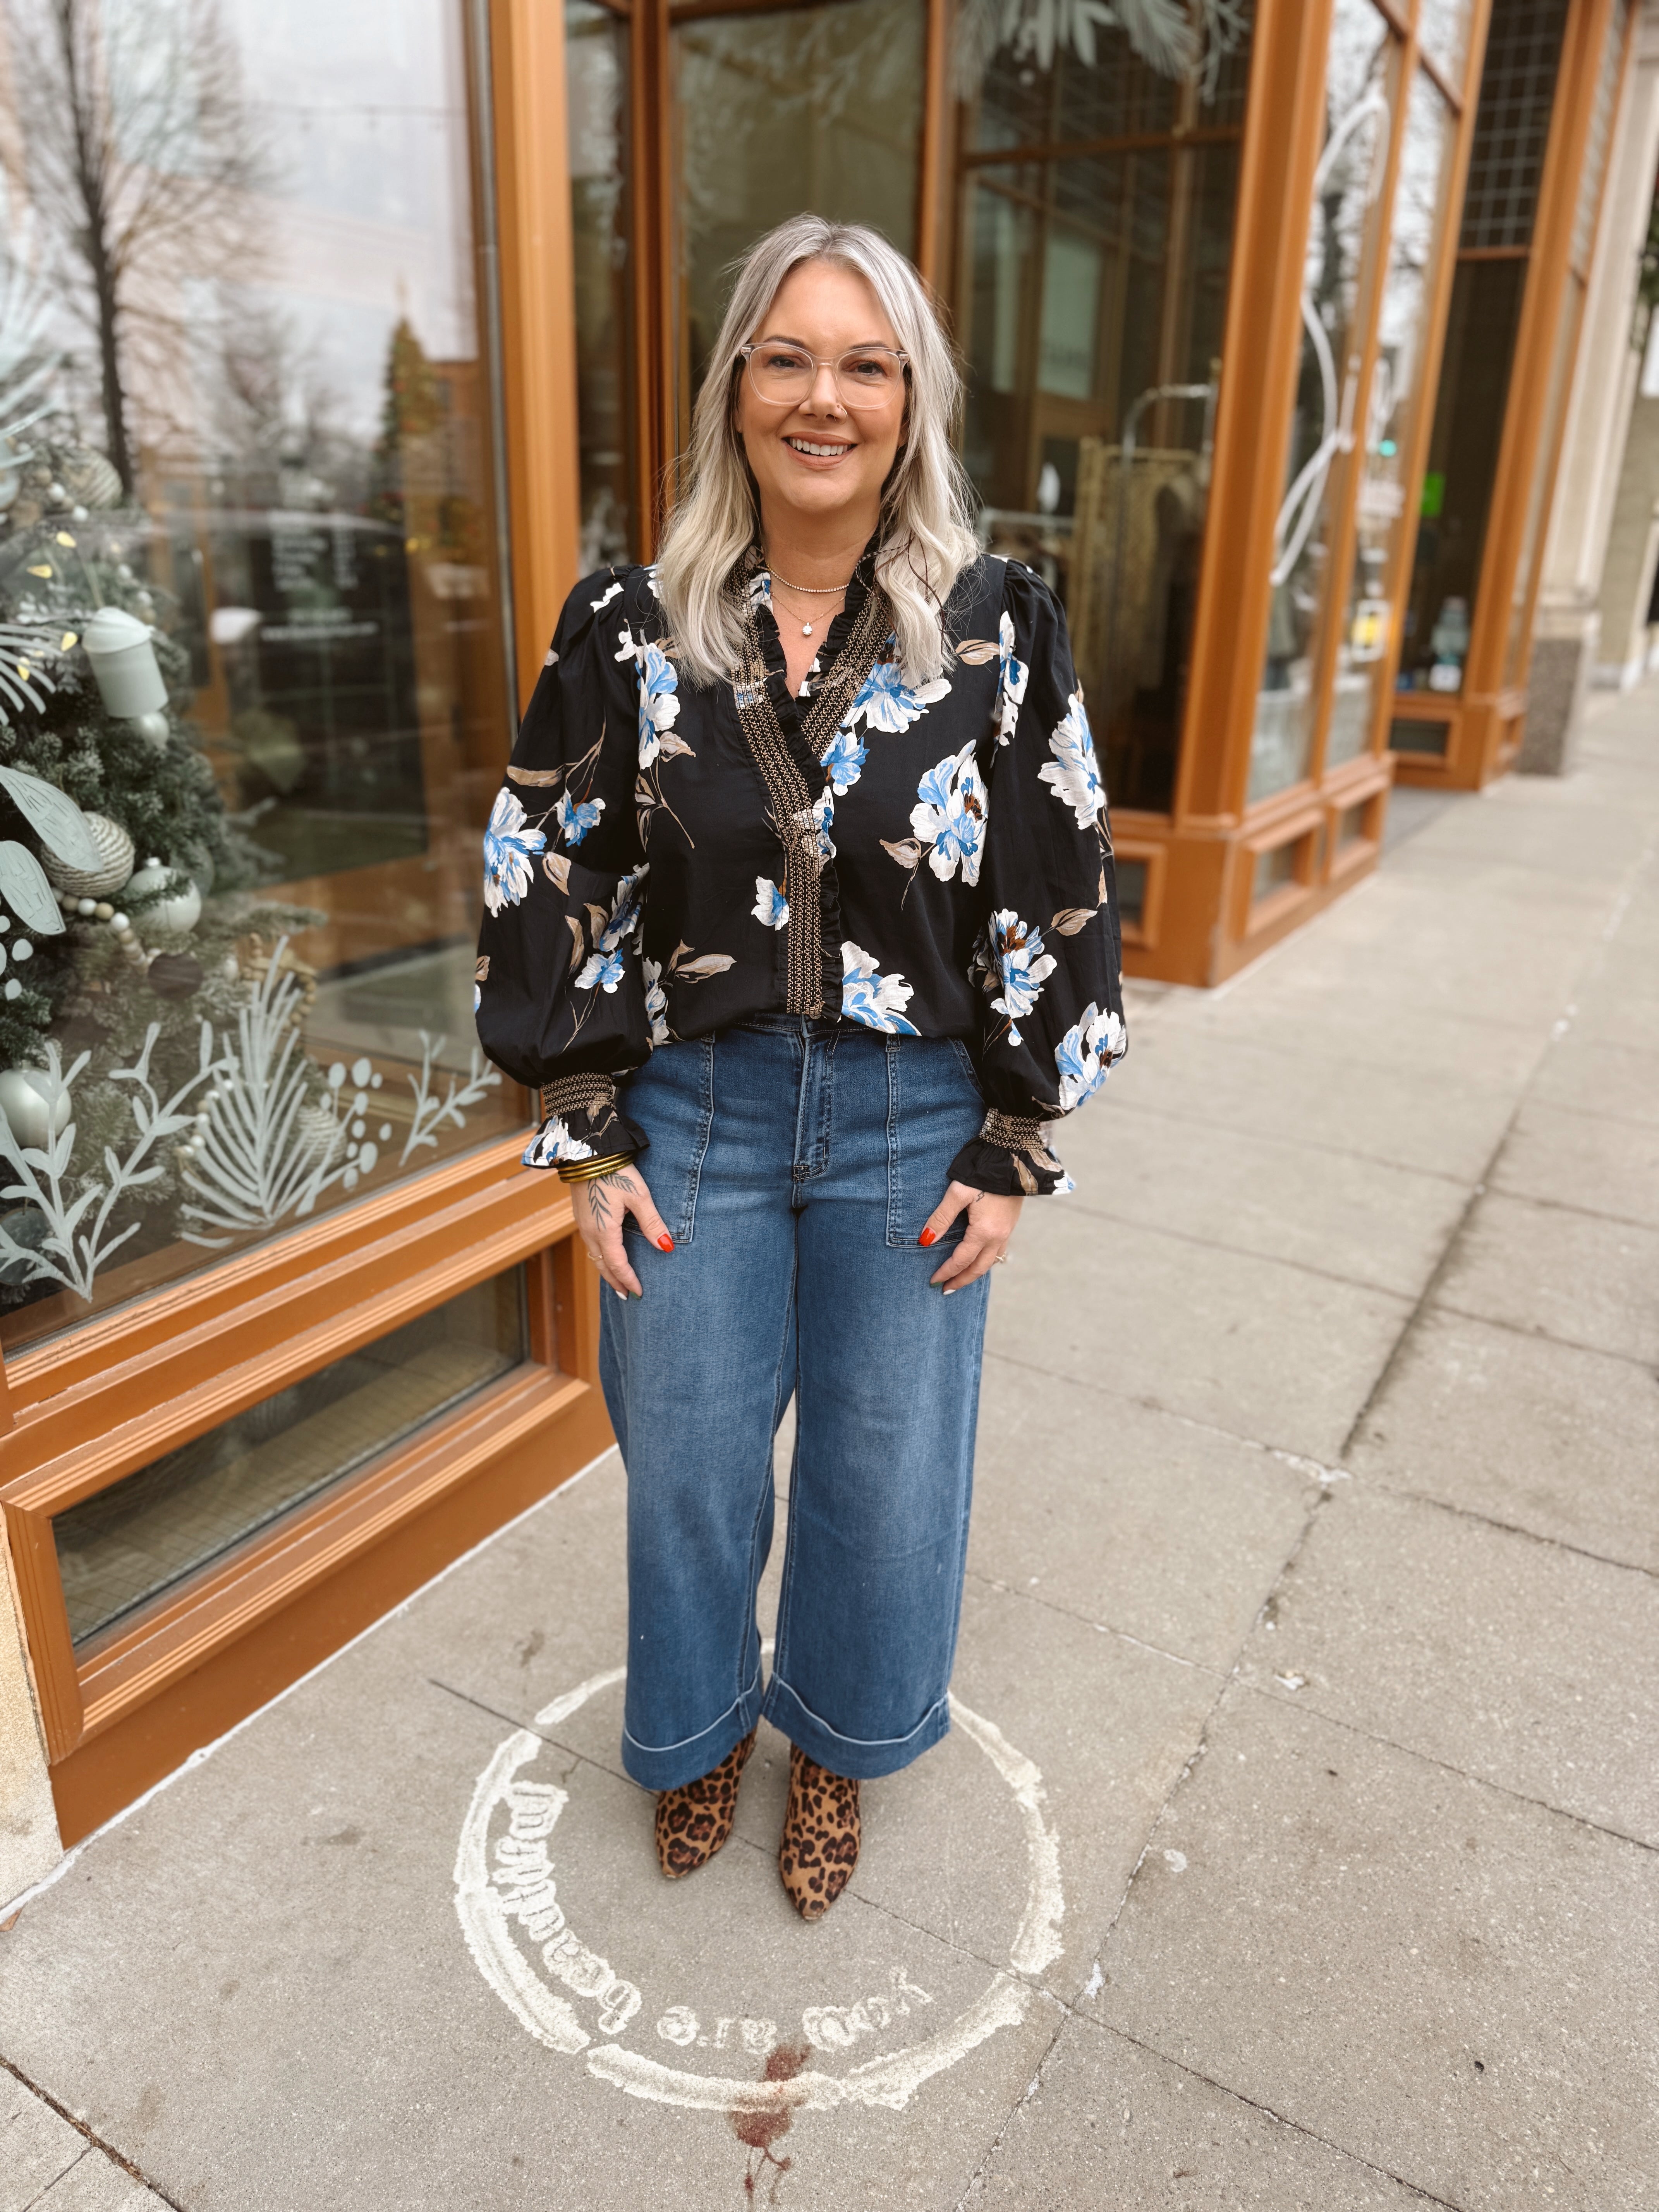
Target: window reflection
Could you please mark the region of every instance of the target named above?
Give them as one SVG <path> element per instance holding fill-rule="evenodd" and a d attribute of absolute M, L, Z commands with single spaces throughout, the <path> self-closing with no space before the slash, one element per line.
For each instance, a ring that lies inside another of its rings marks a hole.
<path fill-rule="evenodd" d="M 565 30 L 574 275 L 581 523 L 580 573 L 635 557 L 637 507 L 629 415 L 632 331 L 629 284 L 629 24 L 592 0 L 565 0 Z"/>
<path fill-rule="evenodd" d="M 1369 0 L 1335 0 L 1327 66 L 1327 138 L 1316 175 L 1302 300 L 1304 338 L 1283 498 L 1275 529 L 1268 635 L 1252 744 L 1249 798 L 1254 803 L 1307 775 L 1317 708 L 1324 626 L 1334 615 L 1329 541 L 1343 499 L 1354 443 L 1353 417 L 1361 366 L 1359 353 L 1376 277 L 1387 156 L 1397 99 L 1398 42 Z M 1353 692 L 1365 678 L 1338 663 L 1334 680 Z"/>
<path fill-rule="evenodd" d="M 675 199 L 679 302 L 678 384 L 682 450 L 689 435 L 690 411 L 726 303 L 729 267 L 760 234 L 797 210 L 872 225 L 907 253 L 914 251 L 917 167 L 921 120 L 925 19 L 923 0 L 837 0 L 837 4 L 697 16 L 676 26 L 672 36 L 678 179 Z"/>
<path fill-rule="evenodd" d="M 1222 41 L 1203 51 L 1143 56 L 1125 30 L 1082 27 L 1066 12 L 1012 23 L 1005 11 L 967 9 L 959 33 L 963 264 L 958 315 L 969 376 L 963 457 L 981 501 L 981 536 L 991 550 L 1026 560 L 1061 592 L 1115 803 L 1161 811 L 1171 805 L 1205 520 L 1248 56 L 1249 18 L 1230 16 Z"/>
<path fill-rule="evenodd" d="M 4 0 L 0 253 L 0 1335 L 21 1343 L 516 1125 L 520 1103 L 474 1055 L 470 1012 L 477 842 L 507 729 L 501 604 L 490 500 L 490 401 L 475 293 L 463 13 L 449 0 Z"/>
<path fill-rule="evenodd" d="M 1381 300 L 1378 348 L 1368 404 L 1364 465 L 1357 498 L 1355 562 L 1346 619 L 1337 647 L 1336 672 L 1326 751 L 1328 767 L 1355 757 L 1368 748 L 1377 717 L 1378 685 L 1391 642 L 1395 611 L 1389 599 L 1407 510 L 1404 477 L 1421 391 L 1421 367 L 1434 271 L 1438 262 L 1455 137 L 1452 112 L 1429 76 L 1420 72 L 1413 79 L 1394 205 L 1389 269 Z"/>

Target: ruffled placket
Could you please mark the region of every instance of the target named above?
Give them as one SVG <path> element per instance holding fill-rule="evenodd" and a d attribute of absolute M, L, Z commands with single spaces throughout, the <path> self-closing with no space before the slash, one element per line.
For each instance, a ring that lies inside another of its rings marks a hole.
<path fill-rule="evenodd" d="M 873 554 L 867 550 L 855 571 L 842 609 L 830 623 L 818 660 L 821 672 L 801 700 L 790 696 L 782 641 L 767 596 L 751 588 L 746 624 L 748 664 L 733 684 L 738 716 L 769 800 L 773 823 L 784 852 L 784 888 L 789 912 L 777 949 L 779 995 L 785 1011 L 812 1017 L 839 1009 L 841 1000 L 841 907 L 832 831 L 833 809 L 830 775 L 821 758 L 893 631 L 890 607 L 873 576 Z M 754 577 L 763 572 L 757 554 L 752 556 Z"/>

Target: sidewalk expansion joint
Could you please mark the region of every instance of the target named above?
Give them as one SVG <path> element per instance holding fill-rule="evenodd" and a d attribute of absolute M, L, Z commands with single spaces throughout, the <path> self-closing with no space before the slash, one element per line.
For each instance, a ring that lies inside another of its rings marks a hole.
<path fill-rule="evenodd" d="M 56 2114 L 82 2136 L 89 2147 L 102 2154 L 130 2178 L 149 2191 L 173 2212 L 185 2212 L 185 2209 L 138 2166 L 97 2133 L 69 2108 L 38 2084 L 11 2060 L 0 2054 L 0 2068 L 3 2068 L 22 2087 Z"/>
<path fill-rule="evenodd" d="M 1182 2073 L 1369 2172 L 1406 2189 L 1420 2201 L 1443 2209 L 1443 2212 L 1468 2212 L 1468 2207 L 1430 2191 L 1396 2170 L 1382 2166 L 1261 2100 L 1159 2049 L 1157 2045 L 1112 2023 L 1083 2016 L 1100 2034 L 1115 2036 Z"/>
<path fill-rule="evenodd" d="M 1617 1559 L 1562 1537 L 1545 1534 L 1533 1529 L 1375 1475 L 1364 1476 L 1365 1486 L 1384 1494 L 1419 1504 L 1506 1534 L 1515 1536 L 1548 1549 L 1565 1553 L 1592 1563 L 1658 1581 L 1659 1570 L 1638 1561 Z"/>
<path fill-rule="evenodd" d="M 1346 1719 L 1303 1698 L 1299 1693 L 1276 1691 L 1238 1675 L 1235 1686 L 1246 1693 L 1280 1707 L 1302 1710 L 1331 1727 L 1433 1767 L 1517 1803 L 1526 1805 L 1592 1833 L 1621 1842 L 1651 1856 L 1659 1856 L 1659 1844 L 1459 1765 L 1432 1753 Z"/>
<path fill-rule="evenodd" d="M 1267 1131 L 1242 1127 L 1235 1119 L 1212 1117 L 1160 1103 L 1157 1107 L 1128 1100 L 1114 1102 L 1115 1113 L 1157 1122 L 1175 1121 L 1184 1126 L 1220 1131 L 1257 1143 L 1294 1153 L 1321 1152 L 1339 1159 L 1353 1160 L 1419 1177 L 1425 1181 L 1468 1188 L 1468 1178 L 1449 1170 L 1434 1168 L 1356 1146 L 1306 1136 L 1282 1137 Z M 1367 1064 L 1382 1070 L 1392 1063 L 1379 1061 Z"/>
<path fill-rule="evenodd" d="M 1205 1419 L 1151 1396 L 1120 1389 L 1095 1378 L 1048 1368 L 994 1347 L 987 1347 L 986 1362 L 994 1362 L 1108 1398 L 1168 1419 L 1195 1431 L 1265 1455 L 1322 1486 L 1352 1479 L 1349 1470 L 1337 1463 L 1326 1463 L 1314 1456 Z"/>
<path fill-rule="evenodd" d="M 1606 1346 L 1565 1336 L 1534 1324 L 1521 1324 L 1437 1299 L 1429 1310 L 1488 1326 L 1528 1342 L 1540 1341 L 1562 1348 L 1619 1362 L 1653 1378 L 1656 1373 L 1654 1360 L 1644 1355 L 1616 1350 Z M 1346 1452 L 1355 1440 L 1352 1431 L 1343 1447 Z M 1369 1400 L 1360 1416 L 1361 1419 L 1370 1405 Z"/>
<path fill-rule="evenodd" d="M 971 1567 L 966 1570 L 968 1578 L 997 1592 L 1039 1607 L 1173 1663 L 1203 1674 L 1216 1674 L 1219 1671 L 1212 1665 L 1175 1651 L 1025 1588 L 1000 1580 Z"/>
<path fill-rule="evenodd" d="M 1322 1281 L 1367 1291 L 1408 1305 L 1413 1294 L 1370 1279 L 1348 1274 L 1253 1245 L 1246 1245 L 1118 1212 L 1107 1206 L 1078 1202 L 1072 1210 L 1088 1217 L 1206 1250 L 1217 1251 L 1258 1262 L 1285 1267 Z"/>
<path fill-rule="evenodd" d="M 510 1727 L 536 1736 L 541 1741 L 574 1762 L 633 1787 L 638 1787 L 621 1768 L 609 1765 L 549 1734 L 544 1729 L 436 1678 L 426 1676 L 428 1685 Z M 562 1783 L 568 1778 L 572 1768 L 561 1777 Z"/>

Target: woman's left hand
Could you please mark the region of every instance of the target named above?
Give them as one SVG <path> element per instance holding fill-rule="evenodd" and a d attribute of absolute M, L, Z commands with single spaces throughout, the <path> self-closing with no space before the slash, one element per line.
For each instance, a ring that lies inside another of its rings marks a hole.
<path fill-rule="evenodd" d="M 1024 1201 L 1023 1198 L 984 1193 L 954 1181 L 921 1231 L 920 1241 L 924 1247 L 937 1242 L 966 1208 L 969 1225 L 960 1244 L 929 1281 L 949 1295 L 980 1277 L 1004 1257 Z"/>

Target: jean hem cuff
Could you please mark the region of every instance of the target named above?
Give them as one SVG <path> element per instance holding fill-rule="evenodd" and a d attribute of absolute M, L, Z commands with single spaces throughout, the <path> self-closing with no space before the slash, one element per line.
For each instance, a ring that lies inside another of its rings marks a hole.
<path fill-rule="evenodd" d="M 759 1675 L 740 1698 L 705 1730 L 671 1746 L 658 1748 L 641 1745 L 623 1728 L 621 1755 L 625 1771 L 635 1782 L 655 1793 L 679 1787 L 709 1773 L 756 1726 L 762 1710 L 763 1693 Z"/>
<path fill-rule="evenodd" d="M 940 1697 L 913 1729 L 901 1738 L 862 1740 L 841 1735 L 817 1717 L 775 1673 L 769 1680 L 762 1710 L 763 1716 L 817 1763 L 848 1779 L 874 1779 L 901 1771 L 945 1737 L 951 1726 L 948 1694 Z"/>

